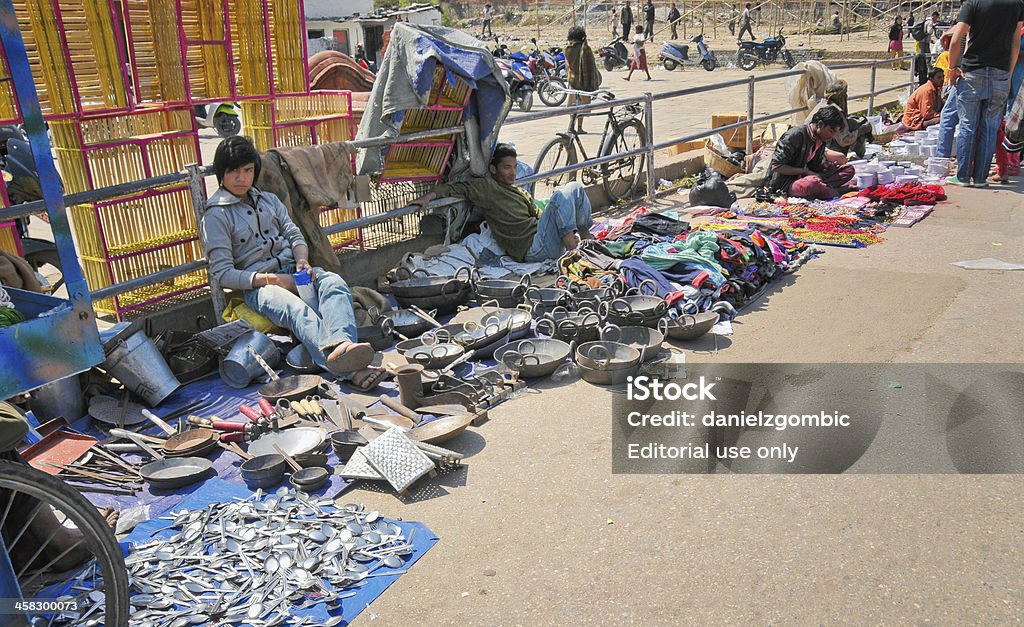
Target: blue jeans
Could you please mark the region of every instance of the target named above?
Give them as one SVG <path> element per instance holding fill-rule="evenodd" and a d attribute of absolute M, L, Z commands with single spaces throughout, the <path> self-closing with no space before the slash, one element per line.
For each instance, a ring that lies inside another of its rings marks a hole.
<path fill-rule="evenodd" d="M 565 250 L 562 237 L 574 231 L 587 232 L 592 225 L 592 211 L 590 202 L 582 185 L 577 182 L 570 182 L 555 191 L 539 219 L 536 233 L 531 246 L 524 257 L 526 262 L 537 262 L 560 257 Z"/>
<path fill-rule="evenodd" d="M 942 158 L 950 158 L 952 155 L 954 137 L 959 120 L 957 100 L 957 92 L 956 87 L 952 87 L 949 92 L 940 115 L 939 132 L 939 139 L 938 150 L 936 156 Z"/>
<path fill-rule="evenodd" d="M 1005 110 L 1009 89 L 1009 73 L 1004 70 L 988 67 L 966 73 L 957 83 L 957 103 L 960 127 L 957 143 L 957 178 L 964 182 L 973 177 L 974 184 L 981 184 L 987 180 L 996 146 L 997 133 Z"/>
<path fill-rule="evenodd" d="M 289 329 L 304 346 L 319 366 L 326 369 L 326 359 L 325 352 L 343 342 L 355 341 L 357 336 L 352 296 L 348 286 L 339 275 L 314 267 L 314 282 L 318 296 L 318 311 L 310 307 L 296 294 L 280 286 L 264 286 L 245 293 L 245 302 L 256 311 L 280 327 Z M 296 270 L 292 267 L 282 272 L 292 273 Z"/>

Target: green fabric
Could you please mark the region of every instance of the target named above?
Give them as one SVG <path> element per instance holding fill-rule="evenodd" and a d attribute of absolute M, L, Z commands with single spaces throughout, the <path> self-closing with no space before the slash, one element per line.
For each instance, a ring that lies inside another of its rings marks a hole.
<path fill-rule="evenodd" d="M 616 257 L 621 258 L 625 258 L 632 255 L 632 250 L 636 240 L 616 240 L 614 241 L 606 241 L 602 244 Z"/>
<path fill-rule="evenodd" d="M 442 184 L 434 191 L 437 197 L 455 196 L 466 200 L 471 204 L 481 209 L 495 239 L 509 255 L 518 261 L 523 260 L 532 243 L 537 230 L 538 212 L 529 193 L 517 187 L 503 184 L 491 176 L 486 176 L 453 183 Z"/>
<path fill-rule="evenodd" d="M 10 404 L 5 402 L 0 402 L 0 452 L 5 452 L 14 450 L 24 439 L 28 432 L 28 424 L 26 419 L 23 415 L 17 408 Z"/>
<path fill-rule="evenodd" d="M 640 258 L 654 269 L 665 270 L 680 262 L 692 262 L 704 265 L 708 264 L 719 269 L 720 265 L 715 256 L 719 249 L 717 233 L 707 230 L 691 232 L 685 241 L 672 243 L 673 252 L 656 251 L 657 246 L 646 248 Z"/>

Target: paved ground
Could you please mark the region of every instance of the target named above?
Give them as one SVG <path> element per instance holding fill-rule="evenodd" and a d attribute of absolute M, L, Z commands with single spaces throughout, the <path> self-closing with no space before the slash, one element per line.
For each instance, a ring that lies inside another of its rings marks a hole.
<path fill-rule="evenodd" d="M 393 496 L 358 488 L 346 497 L 393 515 L 425 522 L 442 538 L 438 545 L 362 615 L 362 625 L 377 616 L 384 624 L 547 624 L 554 623 L 737 624 L 1019 624 L 1024 613 L 1024 575 L 1024 490 L 1019 476 L 894 475 L 793 476 L 685 475 L 623 476 L 611 474 L 611 392 L 579 382 L 561 387 L 547 383 L 491 412 L 491 422 L 451 443 L 469 455 L 466 472 L 432 481 L 407 505 Z M 912 230 L 890 229 L 885 243 L 861 250 L 830 248 L 738 318 L 734 335 L 714 352 L 710 339 L 686 347 L 688 361 L 769 361 L 890 363 L 1022 362 L 1019 294 L 1024 286 L 1024 272 L 968 272 L 949 265 L 953 261 L 993 256 L 1020 263 L 1024 232 L 1024 208 L 1018 187 L 1004 190 L 950 190 L 950 200 Z"/>

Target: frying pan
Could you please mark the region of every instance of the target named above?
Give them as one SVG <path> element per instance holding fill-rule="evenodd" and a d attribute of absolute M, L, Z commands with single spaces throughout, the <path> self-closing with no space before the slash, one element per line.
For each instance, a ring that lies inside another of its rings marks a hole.
<path fill-rule="evenodd" d="M 458 436 L 469 426 L 473 419 L 473 414 L 466 413 L 458 415 L 449 416 L 425 423 L 411 430 L 408 434 L 413 440 L 432 444 L 445 442 Z"/>
<path fill-rule="evenodd" d="M 258 393 L 272 403 L 279 399 L 294 400 L 304 399 L 307 395 L 312 395 L 322 382 L 322 378 L 318 375 L 308 374 L 287 376 L 266 384 L 259 388 Z"/>
<path fill-rule="evenodd" d="M 219 432 L 208 428 L 196 428 L 169 437 L 163 445 L 164 454 L 171 457 L 204 456 L 214 449 L 219 441 Z"/>
<path fill-rule="evenodd" d="M 381 314 L 385 318 L 391 320 L 394 332 L 398 333 L 407 338 L 418 336 L 434 326 L 429 322 L 425 320 L 411 310 L 405 309 L 399 309 Z"/>
<path fill-rule="evenodd" d="M 276 452 L 274 446 L 278 446 L 290 455 L 303 455 L 319 449 L 324 443 L 326 438 L 322 430 L 316 428 L 298 427 L 284 431 L 267 433 L 249 444 L 248 452 L 255 456 L 259 456 Z"/>
<path fill-rule="evenodd" d="M 120 437 L 126 437 L 131 440 L 156 460 L 145 465 L 140 470 L 140 476 L 153 487 L 168 489 L 190 485 L 206 478 L 212 468 L 212 463 L 209 459 L 189 457 L 166 458 L 150 446 L 135 433 L 112 428 L 111 434 Z"/>

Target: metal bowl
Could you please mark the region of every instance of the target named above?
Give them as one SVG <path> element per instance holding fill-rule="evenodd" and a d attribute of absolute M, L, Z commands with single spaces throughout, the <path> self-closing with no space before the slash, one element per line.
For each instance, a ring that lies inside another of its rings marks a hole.
<path fill-rule="evenodd" d="M 635 364 L 626 368 L 610 370 L 606 369 L 592 368 L 580 364 L 578 366 L 580 373 L 582 379 L 590 383 L 597 385 L 615 385 L 625 383 L 630 376 L 636 376 L 639 371 L 639 364 Z"/>
<path fill-rule="evenodd" d="M 665 336 L 664 331 L 643 326 L 631 326 L 619 327 L 615 325 L 609 325 L 601 331 L 601 339 L 625 344 L 633 347 L 641 352 L 641 361 L 646 362 L 653 358 L 660 352 Z M 661 329 L 666 328 L 667 324 L 661 323 Z"/>
<path fill-rule="evenodd" d="M 433 327 L 432 323 L 424 319 L 413 311 L 409 309 L 400 309 L 391 311 L 383 312 L 382 317 L 391 321 L 394 332 L 408 338 L 416 337 Z"/>

